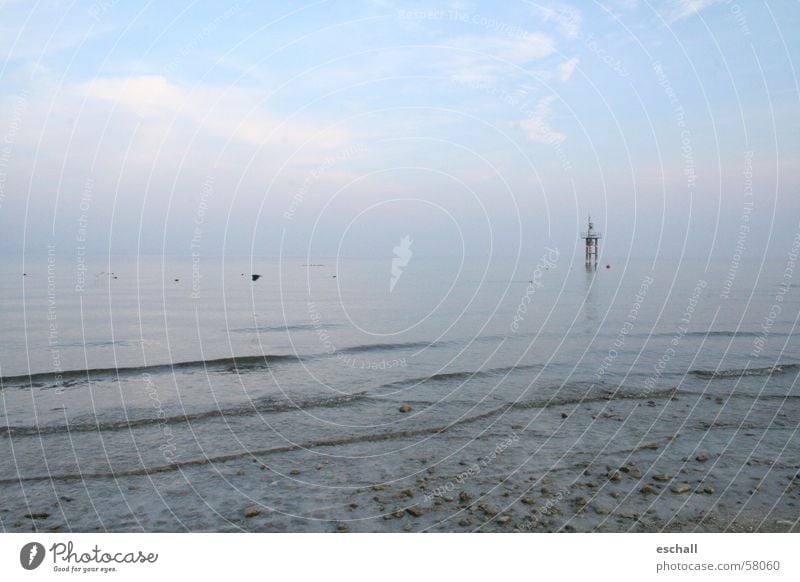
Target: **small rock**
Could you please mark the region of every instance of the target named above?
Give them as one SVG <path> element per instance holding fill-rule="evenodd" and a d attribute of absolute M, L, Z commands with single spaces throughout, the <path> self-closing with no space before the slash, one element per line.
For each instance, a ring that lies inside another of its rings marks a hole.
<path fill-rule="evenodd" d="M 355 509 L 359 507 L 359 504 L 354 502 L 349 504 L 350 509 L 354 510 Z"/>
<path fill-rule="evenodd" d="M 399 509 L 395 511 L 393 515 L 396 518 L 402 518 L 405 514 L 405 510 L 401 509 Z"/>
<path fill-rule="evenodd" d="M 660 447 L 660 443 L 649 443 L 651 444 L 643 445 L 635 449 L 636 451 L 643 450 L 656 450 Z"/>
<path fill-rule="evenodd" d="M 709 459 L 709 455 L 705 453 L 702 453 L 696 456 L 696 460 L 699 462 L 705 462 Z"/>
<path fill-rule="evenodd" d="M 376 484 L 372 486 L 372 489 L 376 491 L 381 491 L 385 489 L 385 486 L 382 484 Z"/>
<path fill-rule="evenodd" d="M 526 505 L 533 505 L 537 502 L 534 498 L 529 497 L 526 497 L 522 498 L 521 502 Z"/>
<path fill-rule="evenodd" d="M 620 481 L 622 478 L 622 474 L 618 471 L 613 471 L 609 476 L 609 480 L 616 482 Z"/>
<path fill-rule="evenodd" d="M 249 518 L 256 517 L 262 513 L 262 509 L 260 507 L 256 506 L 251 506 L 247 508 L 246 508 L 244 512 L 244 517 Z"/>
<path fill-rule="evenodd" d="M 401 491 L 400 495 L 403 497 L 409 497 L 409 498 L 414 496 L 414 491 L 412 488 L 408 488 L 402 491 Z"/>
<path fill-rule="evenodd" d="M 690 486 L 685 484 L 681 484 L 683 485 L 678 485 L 672 488 L 671 491 L 677 494 L 681 494 L 686 493 L 690 491 Z"/>
<path fill-rule="evenodd" d="M 407 523 L 403 526 L 403 530 L 407 532 L 409 532 L 411 531 L 413 527 L 411 523 Z"/>
<path fill-rule="evenodd" d="M 498 518 L 497 519 L 497 523 L 501 524 L 499 525 L 504 525 L 508 524 L 511 520 L 511 516 L 507 515 L 505 515 Z"/>
<path fill-rule="evenodd" d="M 473 522 L 471 518 L 467 517 L 462 519 L 458 522 L 459 526 L 463 527 L 467 527 L 471 525 L 472 525 Z"/>
<path fill-rule="evenodd" d="M 656 493 L 656 489 L 651 485 L 647 484 L 648 485 L 644 485 L 640 490 L 640 493 L 645 494 L 651 494 Z"/>
<path fill-rule="evenodd" d="M 298 469 L 294 469 L 290 471 L 290 475 L 296 476 L 301 474 L 301 471 Z"/>
<path fill-rule="evenodd" d="M 664 473 L 660 474 L 657 474 L 652 477 L 654 480 L 662 482 L 670 481 L 673 477 L 671 475 Z"/>
<path fill-rule="evenodd" d="M 568 418 L 569 414 L 565 412 L 561 412 L 561 418 L 564 419 Z"/>
<path fill-rule="evenodd" d="M 50 515 L 49 513 L 45 512 L 40 512 L 36 513 L 33 513 L 25 514 L 24 517 L 32 520 L 43 519 L 47 519 Z"/>
<path fill-rule="evenodd" d="M 424 513 L 423 509 L 418 506 L 414 506 L 406 509 L 407 512 L 414 517 L 421 517 Z"/>
<path fill-rule="evenodd" d="M 407 413 L 412 411 L 414 409 L 409 405 L 401 405 L 398 410 L 402 413 Z"/>
<path fill-rule="evenodd" d="M 608 508 L 601 506 L 594 506 L 594 508 L 595 512 L 599 515 L 606 515 L 610 514 L 610 510 Z"/>
<path fill-rule="evenodd" d="M 463 502 L 470 501 L 473 497 L 471 494 L 466 491 L 461 491 L 459 494 L 459 500 Z"/>
<path fill-rule="evenodd" d="M 575 500 L 575 504 L 581 507 L 587 506 L 590 502 L 589 498 L 581 497 Z"/>
<path fill-rule="evenodd" d="M 337 527 L 337 531 L 342 532 L 349 532 L 349 526 L 345 523 L 339 523 Z"/>
<path fill-rule="evenodd" d="M 614 491 L 609 494 L 615 499 L 620 497 L 620 493 L 616 491 Z"/>
<path fill-rule="evenodd" d="M 520 430 L 524 429 L 524 425 L 520 424 L 516 423 L 518 424 L 512 424 L 511 427 L 514 430 Z"/>

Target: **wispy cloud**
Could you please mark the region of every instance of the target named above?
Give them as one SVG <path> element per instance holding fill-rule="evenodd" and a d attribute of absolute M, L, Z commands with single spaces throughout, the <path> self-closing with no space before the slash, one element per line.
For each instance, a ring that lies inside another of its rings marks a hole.
<path fill-rule="evenodd" d="M 578 9 L 570 5 L 562 4 L 555 6 L 538 6 L 537 10 L 546 23 L 554 23 L 561 34 L 569 38 L 575 38 L 581 33 L 582 17 L 582 13 Z"/>
<path fill-rule="evenodd" d="M 558 70 L 558 77 L 560 81 L 565 82 L 569 80 L 574 72 L 580 60 L 576 57 L 574 57 L 559 65 Z"/>
<path fill-rule="evenodd" d="M 442 63 L 451 79 L 462 81 L 471 81 L 475 80 L 490 81 L 508 73 L 508 69 L 531 63 L 553 54 L 557 48 L 552 37 L 543 33 L 528 33 L 517 38 L 490 35 L 459 37 L 447 41 L 446 45 L 455 49 L 452 55 Z"/>
<path fill-rule="evenodd" d="M 720 3 L 723 0 L 673 0 L 669 7 L 667 14 L 667 21 L 673 22 L 693 16 L 705 9 Z"/>
<path fill-rule="evenodd" d="M 199 86 L 188 88 L 178 85 L 159 75 L 143 75 L 139 76 L 112 78 L 98 78 L 80 86 L 79 90 L 86 98 L 109 102 L 146 120 L 160 120 L 167 123 L 178 117 L 188 119 L 199 129 L 215 136 L 238 141 L 253 145 L 262 145 L 278 141 L 284 145 L 296 145 L 313 140 L 320 146 L 341 147 L 346 139 L 341 132 L 320 134 L 318 126 L 305 122 L 284 120 L 267 112 L 261 103 L 263 95 L 257 91 L 227 87 Z"/>
<path fill-rule="evenodd" d="M 566 138 L 565 134 L 554 130 L 550 125 L 550 119 L 552 116 L 552 111 L 551 104 L 558 98 L 552 95 L 541 98 L 538 102 L 532 116 L 518 122 L 519 127 L 524 130 L 528 139 L 534 142 L 548 144 L 559 143 L 563 142 Z"/>

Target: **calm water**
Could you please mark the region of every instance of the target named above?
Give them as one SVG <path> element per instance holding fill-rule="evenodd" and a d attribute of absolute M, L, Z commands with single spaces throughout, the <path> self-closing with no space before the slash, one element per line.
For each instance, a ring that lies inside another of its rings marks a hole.
<path fill-rule="evenodd" d="M 337 530 L 391 531 L 501 529 L 709 529 L 797 527 L 798 397 L 800 278 L 794 281 L 785 260 L 740 265 L 734 272 L 725 264 L 633 261 L 590 272 L 564 254 L 545 251 L 541 258 L 458 261 L 412 257 L 392 286 L 392 259 L 231 259 L 123 258 L 87 261 L 79 270 L 74 258 L 31 258 L 1 263 L 0 524 L 4 530 Z M 608 480 L 607 473 L 625 465 L 640 477 Z M 698 493 L 672 493 L 679 479 Z M 258 517 L 242 517 L 249 505 L 261 508 Z M 640 493 L 647 482 L 656 489 L 651 496 Z M 540 504 L 524 503 L 534 490 Z M 665 473 L 676 481 L 647 479 Z"/>

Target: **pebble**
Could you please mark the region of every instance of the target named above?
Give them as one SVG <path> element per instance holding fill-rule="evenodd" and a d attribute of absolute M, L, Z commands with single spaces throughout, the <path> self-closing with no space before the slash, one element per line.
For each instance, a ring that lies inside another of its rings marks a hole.
<path fill-rule="evenodd" d="M 409 498 L 414 496 L 414 491 L 412 488 L 408 488 L 402 491 L 401 491 L 400 495 L 405 497 L 409 497 Z"/>
<path fill-rule="evenodd" d="M 301 474 L 301 471 L 298 469 L 294 469 L 290 471 L 290 475 L 296 476 Z"/>
<path fill-rule="evenodd" d="M 645 494 L 649 494 L 656 493 L 656 489 L 651 485 L 645 485 L 640 489 L 640 493 Z"/>
<path fill-rule="evenodd" d="M 561 413 L 561 418 L 565 419 L 569 417 L 568 413 L 564 412 Z"/>
<path fill-rule="evenodd" d="M 529 497 L 525 497 L 520 501 L 524 504 L 529 505 L 534 505 L 537 501 L 533 498 Z"/>
<path fill-rule="evenodd" d="M 407 413 L 412 411 L 414 409 L 409 405 L 401 405 L 398 410 L 402 413 Z"/>
<path fill-rule="evenodd" d="M 702 453 L 696 456 L 696 460 L 699 462 L 704 462 L 708 460 L 709 459 L 709 455 L 705 453 Z"/>
<path fill-rule="evenodd" d="M 345 533 L 345 532 L 349 532 L 349 527 L 348 525 L 344 523 L 340 523 L 337 527 L 337 531 Z"/>
<path fill-rule="evenodd" d="M 673 477 L 671 475 L 664 473 L 660 474 L 657 474 L 652 477 L 654 480 L 662 482 L 670 481 Z"/>
<path fill-rule="evenodd" d="M 244 517 L 249 518 L 255 517 L 261 514 L 262 512 L 261 508 L 257 506 L 251 506 L 247 508 L 246 508 L 244 512 Z"/>
<path fill-rule="evenodd" d="M 424 510 L 421 508 L 417 506 L 413 507 L 411 507 L 406 509 L 407 512 L 414 517 L 420 517 L 424 514 Z"/>
<path fill-rule="evenodd" d="M 622 478 L 622 474 L 618 471 L 612 471 L 614 472 L 609 475 L 609 479 L 616 482 L 620 481 Z"/>
<path fill-rule="evenodd" d="M 469 526 L 473 523 L 472 519 L 467 517 L 468 518 L 464 518 L 459 521 L 459 526 L 463 527 L 467 527 Z"/>
<path fill-rule="evenodd" d="M 30 519 L 34 520 L 39 519 L 47 519 L 50 515 L 49 513 L 45 512 L 40 512 L 38 513 L 33 513 L 25 514 L 24 517 Z"/>
<path fill-rule="evenodd" d="M 520 424 L 512 424 L 511 427 L 514 430 L 520 430 L 524 429 L 524 425 Z"/>
<path fill-rule="evenodd" d="M 511 516 L 505 515 L 498 518 L 497 521 L 500 525 L 504 525 L 508 524 L 511 520 Z"/>
<path fill-rule="evenodd" d="M 403 530 L 407 532 L 410 532 L 412 529 L 412 525 L 413 524 L 407 523 L 403 526 Z"/>
<path fill-rule="evenodd" d="M 473 497 L 471 494 L 466 491 L 461 491 L 459 494 L 459 500 L 463 502 L 471 500 Z"/>
<path fill-rule="evenodd" d="M 372 489 L 376 491 L 381 491 L 385 489 L 385 486 L 382 484 L 376 484 L 372 486 Z"/>
<path fill-rule="evenodd" d="M 671 491 L 677 494 L 682 494 L 687 492 L 691 489 L 689 485 L 683 484 L 682 485 L 678 485 L 672 488 Z"/>

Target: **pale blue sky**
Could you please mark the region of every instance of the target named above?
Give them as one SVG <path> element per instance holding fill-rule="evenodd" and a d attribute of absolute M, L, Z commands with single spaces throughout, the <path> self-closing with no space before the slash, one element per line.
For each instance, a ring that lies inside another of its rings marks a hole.
<path fill-rule="evenodd" d="M 247 254 L 389 255 L 402 236 L 409 234 L 419 255 L 539 255 L 545 243 L 572 251 L 589 212 L 606 235 L 604 252 L 616 256 L 682 255 L 731 257 L 744 231 L 745 254 L 784 256 L 800 226 L 800 96 L 795 66 L 800 62 L 800 5 L 796 2 L 671 1 L 547 2 L 337 2 L 141 3 L 101 0 L 94 2 L 0 2 L 0 253 L 42 253 L 50 243 L 71 256 L 84 236 L 89 253 Z"/>

